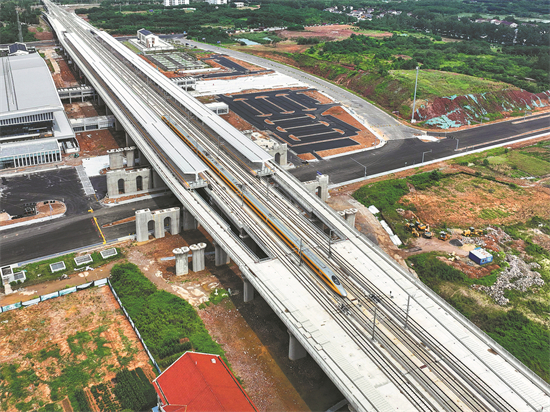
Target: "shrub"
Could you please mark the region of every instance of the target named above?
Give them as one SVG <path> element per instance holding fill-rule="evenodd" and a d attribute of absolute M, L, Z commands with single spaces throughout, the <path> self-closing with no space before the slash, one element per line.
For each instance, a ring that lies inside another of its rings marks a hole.
<path fill-rule="evenodd" d="M 158 290 L 155 285 L 144 276 L 136 265 L 129 263 L 115 265 L 111 272 L 111 283 L 128 313 L 132 319 L 153 356 L 159 364 L 165 364 L 164 359 L 191 349 L 198 351 L 220 355 L 225 359 L 224 351 L 209 335 L 202 321 L 193 307 L 186 301 L 165 291 Z"/>
<path fill-rule="evenodd" d="M 114 389 L 114 393 L 123 410 L 142 411 L 150 409 L 156 405 L 157 397 L 153 386 L 144 374 L 141 368 L 131 371 L 127 370 L 123 370 L 117 373 L 116 378 L 116 385 Z"/>

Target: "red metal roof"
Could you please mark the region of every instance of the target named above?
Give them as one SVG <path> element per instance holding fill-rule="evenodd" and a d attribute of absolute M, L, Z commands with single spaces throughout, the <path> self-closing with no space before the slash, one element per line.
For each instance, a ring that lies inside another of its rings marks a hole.
<path fill-rule="evenodd" d="M 187 352 L 176 361 L 153 381 L 156 390 L 163 404 L 163 409 L 167 412 L 211 412 L 218 411 L 239 412 L 244 411 L 257 412 L 256 408 L 227 366 L 219 356 L 192 352 Z"/>

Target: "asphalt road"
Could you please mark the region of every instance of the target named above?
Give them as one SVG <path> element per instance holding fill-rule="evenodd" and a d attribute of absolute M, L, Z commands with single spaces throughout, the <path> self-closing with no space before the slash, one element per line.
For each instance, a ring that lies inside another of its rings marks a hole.
<path fill-rule="evenodd" d="M 137 209 L 149 208 L 153 210 L 176 206 L 180 206 L 176 198 L 170 195 L 108 208 L 94 209 L 93 214 L 87 211 L 77 213 L 50 221 L 7 230 L 0 232 L 0 261 L 1 265 L 11 264 L 66 251 L 99 243 L 103 240 L 94 222 L 93 217 L 97 218 L 99 226 L 133 216 Z M 135 223 L 132 222 L 102 229 L 103 234 L 108 241 L 135 233 Z"/>
<path fill-rule="evenodd" d="M 512 132 L 525 129 L 525 123 L 518 125 L 506 125 L 510 122 L 481 127 L 476 129 L 453 133 L 457 135 L 459 147 L 470 147 L 472 148 L 455 151 L 457 144 L 457 140 L 448 138 L 432 142 L 423 142 L 417 139 L 392 140 L 388 142 L 382 148 L 311 163 L 288 171 L 302 181 L 314 180 L 317 172 L 330 175 L 331 184 L 341 183 L 365 177 L 365 165 L 367 169 L 367 176 L 370 176 L 409 166 L 422 164 L 422 159 L 427 162 L 459 154 L 466 154 L 470 151 L 491 146 L 497 143 L 511 142 L 531 136 L 541 134 L 541 131 L 529 132 L 519 137 Z M 548 118 L 542 118 L 535 121 L 546 122 L 548 128 Z"/>

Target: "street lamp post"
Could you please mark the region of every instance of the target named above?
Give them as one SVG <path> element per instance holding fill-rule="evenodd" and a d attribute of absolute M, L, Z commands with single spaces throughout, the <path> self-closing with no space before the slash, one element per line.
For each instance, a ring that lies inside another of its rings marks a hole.
<path fill-rule="evenodd" d="M 356 160 L 352 158 L 349 158 L 361 166 L 364 167 L 364 177 L 368 176 L 367 175 L 367 166 L 366 166 L 362 164 Z"/>
<path fill-rule="evenodd" d="M 432 151 L 432 149 L 428 150 L 430 151 L 423 152 L 422 157 L 422 163 L 424 163 L 424 155 L 427 153 L 431 153 Z"/>
<path fill-rule="evenodd" d="M 418 78 L 419 70 L 419 66 L 417 66 L 416 69 L 416 76 L 415 87 L 413 103 L 411 121 L 411 123 L 415 123 L 414 116 L 415 110 L 415 106 L 417 90 Z"/>
<path fill-rule="evenodd" d="M 455 151 L 458 151 L 459 141 L 459 139 L 456 139 L 457 143 L 456 146 Z"/>

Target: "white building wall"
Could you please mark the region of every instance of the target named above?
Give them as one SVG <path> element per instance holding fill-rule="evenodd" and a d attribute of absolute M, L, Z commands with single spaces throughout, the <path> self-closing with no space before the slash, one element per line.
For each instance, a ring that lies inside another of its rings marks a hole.
<path fill-rule="evenodd" d="M 164 0 L 164 6 L 168 7 L 171 6 L 187 5 L 189 4 L 189 0 Z"/>

